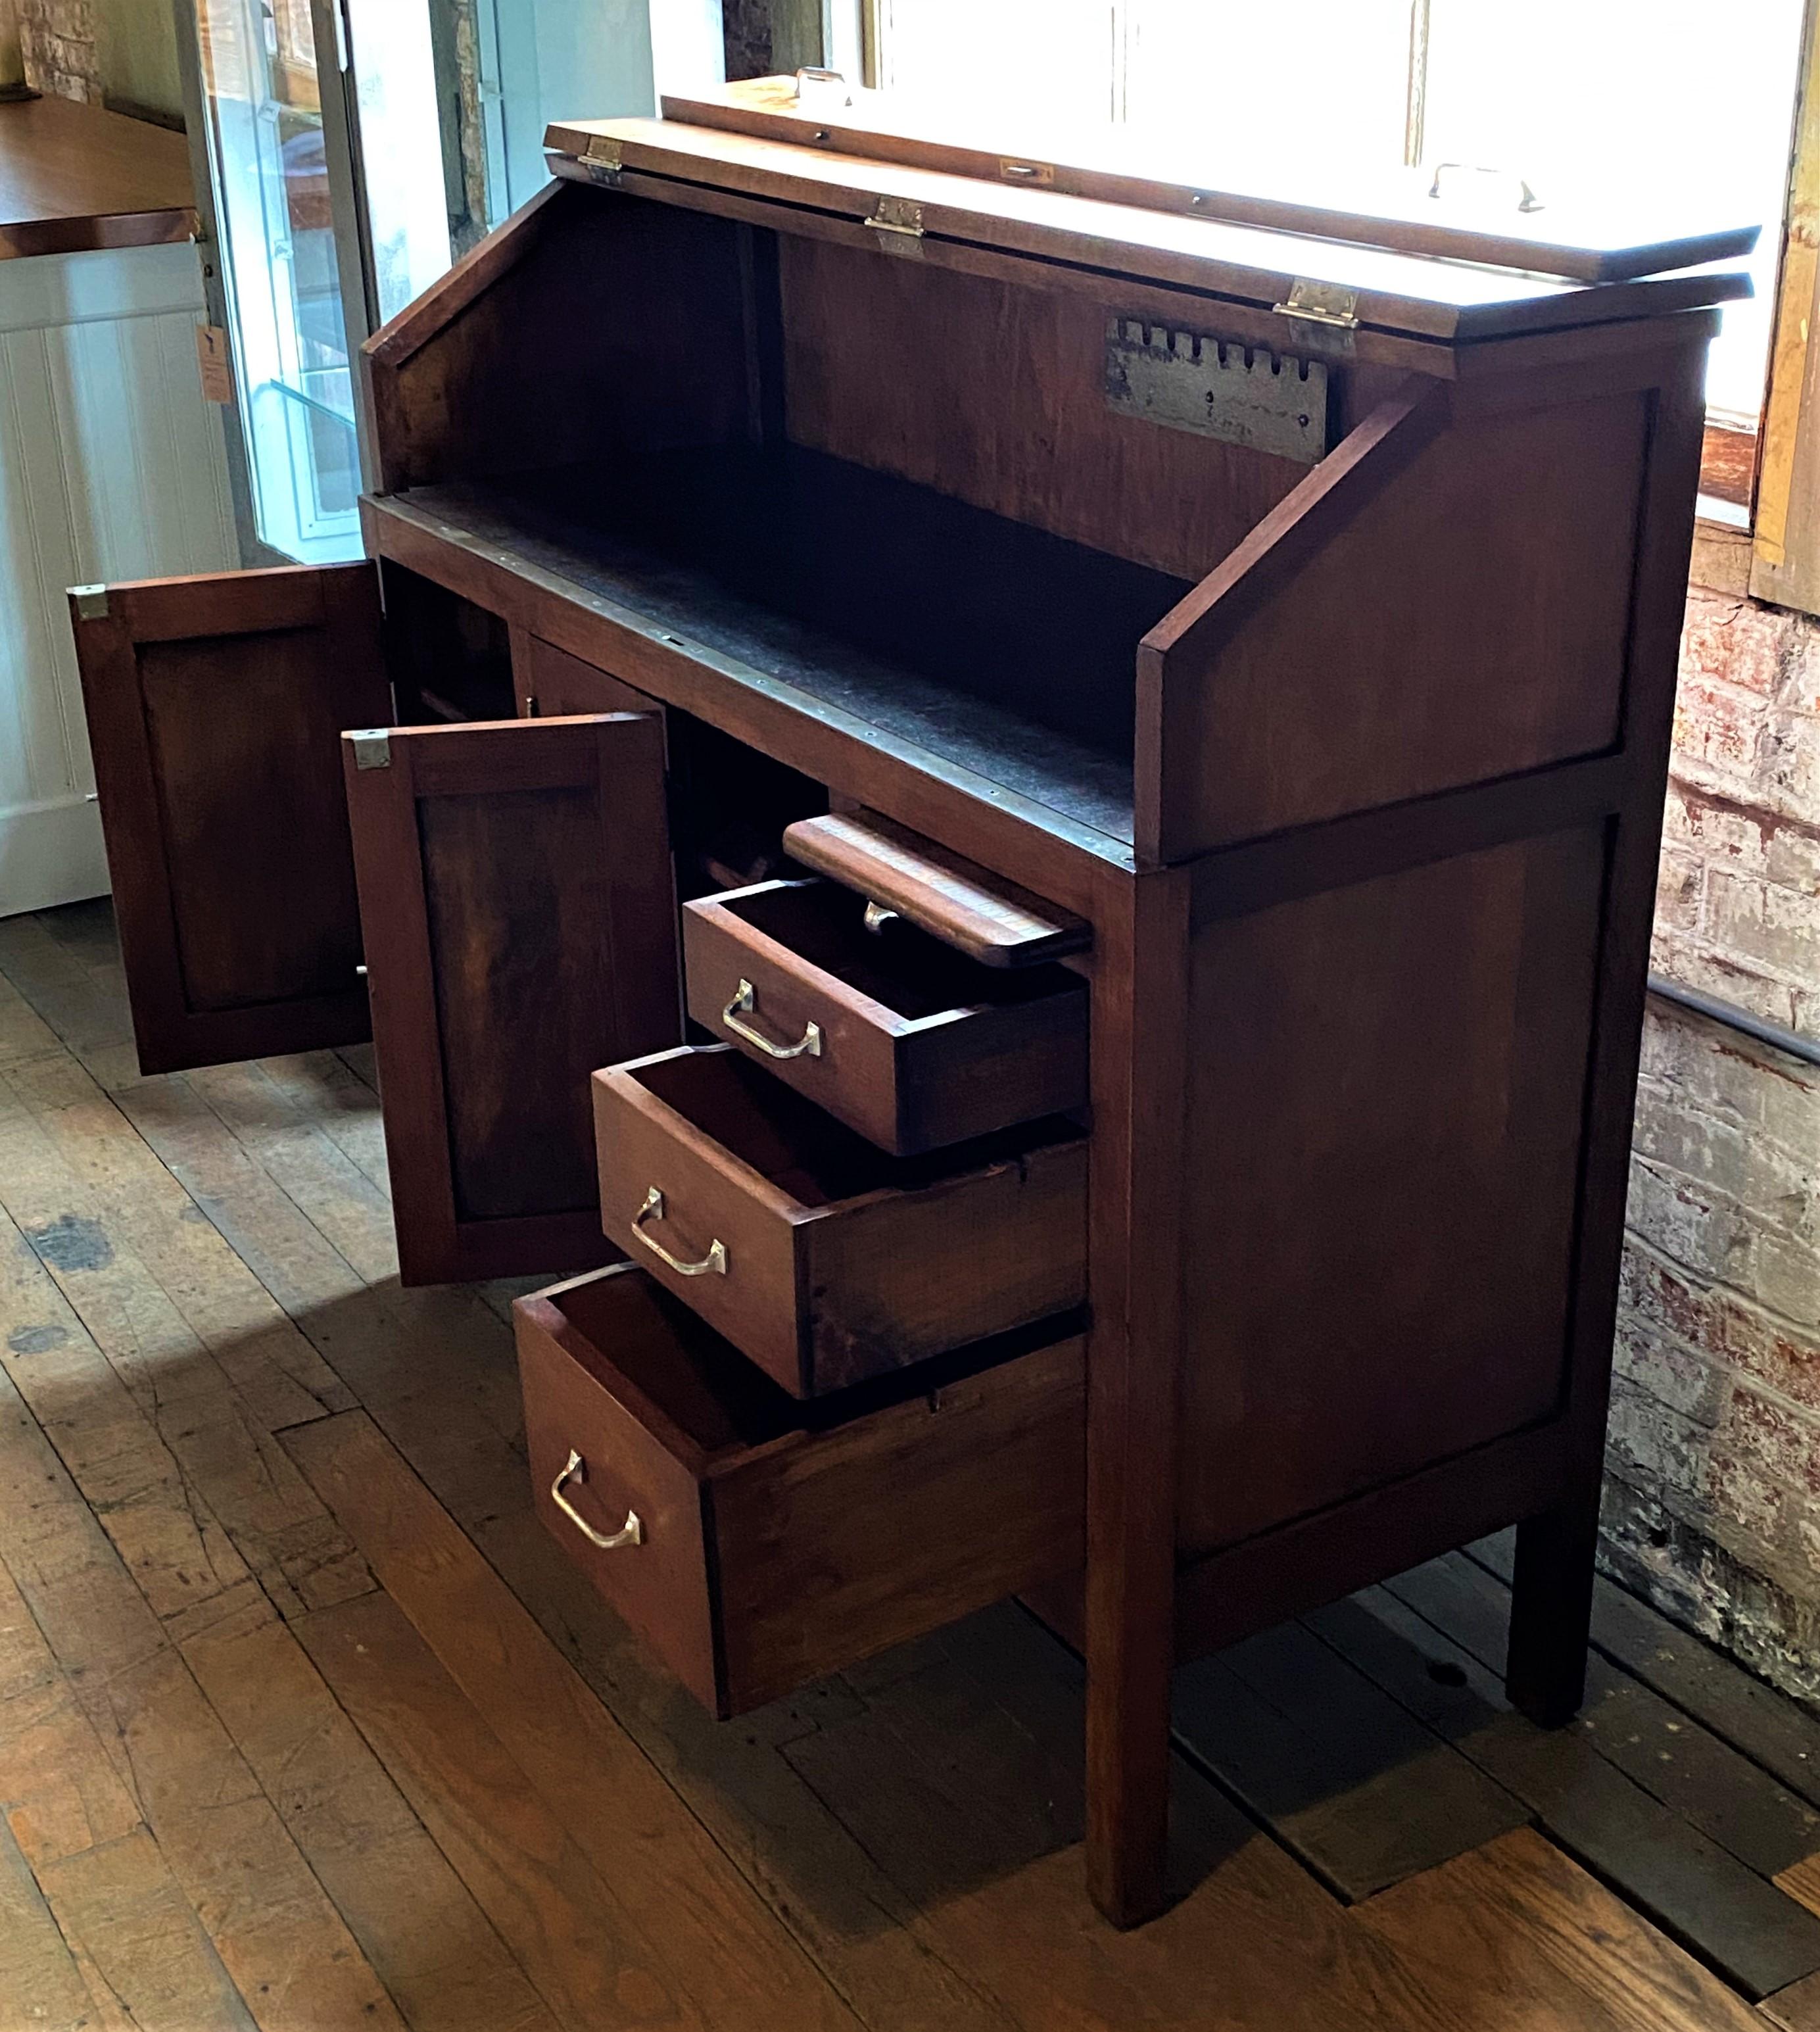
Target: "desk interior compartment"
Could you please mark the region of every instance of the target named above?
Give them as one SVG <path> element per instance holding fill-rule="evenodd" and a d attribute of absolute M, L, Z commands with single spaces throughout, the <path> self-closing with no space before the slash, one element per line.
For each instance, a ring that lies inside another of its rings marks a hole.
<path fill-rule="evenodd" d="M 595 1073 L 594 1084 L 602 1216 L 606 1235 L 794 1396 L 813 1398 L 1080 1305 L 1085 1298 L 1087 1141 L 1077 1127 L 1056 1117 L 917 1159 L 890 1157 L 726 1045 L 671 1050 Z"/>
<path fill-rule="evenodd" d="M 793 1400 L 651 1276 L 625 1264 L 520 1298 L 514 1306 L 530 1466 L 539 1515 L 591 1582 L 712 1713 L 730 1716 L 1079 1565 L 1084 1554 L 1084 1343 L 1077 1335 L 1042 1344 L 1040 1333 L 1012 1338 L 920 1373 L 807 1405 Z"/>
<path fill-rule="evenodd" d="M 689 902 L 683 910 L 686 999 L 692 1018 L 888 1152 L 910 1156 L 1087 1105 L 1088 994 L 1083 978 L 1057 965 L 1007 970 L 984 966 L 893 913 L 880 914 L 856 891 L 822 881 L 774 881 Z"/>

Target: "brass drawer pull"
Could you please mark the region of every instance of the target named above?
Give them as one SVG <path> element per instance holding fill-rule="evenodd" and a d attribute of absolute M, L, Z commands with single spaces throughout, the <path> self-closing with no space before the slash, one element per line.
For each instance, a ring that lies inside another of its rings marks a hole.
<path fill-rule="evenodd" d="M 674 1272 L 684 1276 L 695 1276 L 711 1273 L 725 1276 L 728 1272 L 728 1258 L 725 1246 L 718 1238 L 710 1242 L 707 1255 L 696 1262 L 685 1261 L 673 1255 L 644 1230 L 646 1220 L 665 1219 L 664 1197 L 660 1189 L 655 1186 L 648 1189 L 644 1201 L 632 1221 L 632 1231 L 642 1244 Z"/>
<path fill-rule="evenodd" d="M 817 1058 L 822 1055 L 822 1034 L 817 1023 L 808 1022 L 801 1040 L 792 1046 L 778 1046 L 739 1018 L 756 1013 L 755 991 L 749 981 L 740 979 L 734 997 L 722 1010 L 722 1022 L 727 1029 L 772 1059 L 789 1060 L 804 1055 Z"/>
<path fill-rule="evenodd" d="M 565 1466 L 550 1485 L 550 1497 L 560 1511 L 595 1547 L 606 1552 L 643 1543 L 643 1523 L 636 1512 L 628 1509 L 624 1526 L 616 1532 L 604 1534 L 591 1526 L 563 1493 L 565 1484 L 572 1480 L 580 1482 L 586 1481 L 585 1462 L 580 1454 L 572 1447 Z"/>

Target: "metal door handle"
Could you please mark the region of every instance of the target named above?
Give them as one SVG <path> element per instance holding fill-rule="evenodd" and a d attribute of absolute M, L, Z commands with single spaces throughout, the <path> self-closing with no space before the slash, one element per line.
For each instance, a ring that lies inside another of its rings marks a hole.
<path fill-rule="evenodd" d="M 632 1231 L 638 1240 L 666 1265 L 684 1277 L 710 1274 L 728 1275 L 728 1257 L 724 1244 L 718 1238 L 711 1240 L 707 1255 L 695 1262 L 684 1261 L 672 1254 L 644 1230 L 643 1223 L 648 1220 L 661 1220 L 665 1218 L 665 1199 L 660 1189 L 655 1185 L 648 1189 L 645 1199 L 632 1222 Z"/>
<path fill-rule="evenodd" d="M 559 1510 L 594 1546 L 606 1552 L 643 1543 L 643 1523 L 636 1512 L 628 1509 L 625 1524 L 617 1531 L 604 1534 L 591 1526 L 562 1492 L 569 1481 L 586 1481 L 586 1463 L 579 1452 L 571 1448 L 565 1465 L 550 1485 L 550 1497 Z"/>
<path fill-rule="evenodd" d="M 804 1055 L 819 1058 L 822 1055 L 822 1034 L 819 1025 L 812 1022 L 807 1022 L 802 1038 L 793 1046 L 776 1045 L 755 1029 L 740 1020 L 740 1015 L 756 1014 L 755 991 L 748 980 L 740 980 L 734 997 L 722 1010 L 722 1022 L 727 1029 L 772 1059 L 787 1060 Z"/>

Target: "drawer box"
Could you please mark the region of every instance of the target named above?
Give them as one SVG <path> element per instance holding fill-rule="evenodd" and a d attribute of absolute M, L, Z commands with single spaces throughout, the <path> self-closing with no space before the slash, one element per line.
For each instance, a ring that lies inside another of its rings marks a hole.
<path fill-rule="evenodd" d="M 603 1227 L 606 1235 L 796 1397 L 834 1391 L 1078 1305 L 1085 1298 L 1087 1145 L 1070 1124 L 1052 1121 L 926 1158 L 890 1158 L 725 1046 L 673 1049 L 595 1074 L 594 1087 Z"/>
<path fill-rule="evenodd" d="M 528 1444 L 537 1505 L 546 1525 L 602 1594 L 713 1713 L 733 1715 L 1004 1597 L 1077 1569 L 1083 1557 L 1084 1354 L 1080 1337 L 1031 1348 L 1029 1337 L 927 1371 L 912 1395 L 874 1386 L 810 1406 L 789 1398 L 653 1279 L 628 1264 L 553 1287 L 514 1305 Z"/>
<path fill-rule="evenodd" d="M 887 1152 L 911 1156 L 1087 1104 L 1087 992 L 1082 977 L 1055 964 L 1012 969 L 984 966 L 897 917 L 868 930 L 867 899 L 834 883 L 778 881 L 688 902 L 683 912 L 688 1009 L 696 1021 Z"/>

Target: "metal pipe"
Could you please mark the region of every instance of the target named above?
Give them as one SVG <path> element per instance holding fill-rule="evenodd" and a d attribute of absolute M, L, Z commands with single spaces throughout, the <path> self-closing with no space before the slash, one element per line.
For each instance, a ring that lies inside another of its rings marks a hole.
<path fill-rule="evenodd" d="M 1652 973 L 1647 978 L 1650 993 L 1697 1014 L 1814 1066 L 1820 1067 L 1820 1041 L 1765 1020 L 1735 1004 L 1680 984 Z"/>

